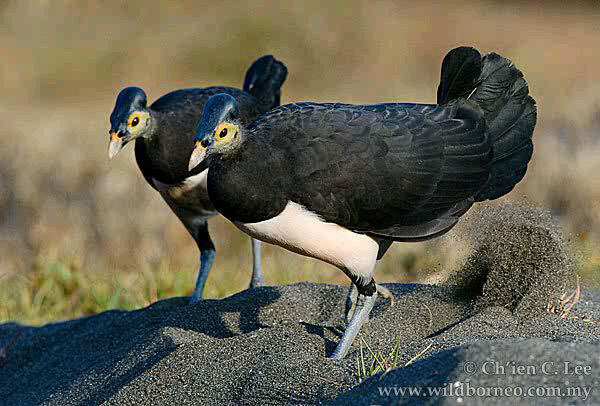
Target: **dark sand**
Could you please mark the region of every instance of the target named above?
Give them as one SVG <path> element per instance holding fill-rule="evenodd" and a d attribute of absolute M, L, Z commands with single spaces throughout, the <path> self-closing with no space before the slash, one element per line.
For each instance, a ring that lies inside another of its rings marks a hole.
<path fill-rule="evenodd" d="M 548 299 L 555 302 L 564 291 L 575 287 L 573 268 L 559 232 L 542 211 L 506 207 L 475 223 L 477 247 L 458 273 L 444 286 L 386 284 L 397 297 L 394 307 L 379 299 L 367 328 L 359 336 L 373 349 L 387 354 L 400 339 L 400 367 L 426 349 L 410 366 L 392 370 L 382 378 L 380 374 L 358 385 L 356 366 L 359 343 L 343 362 L 326 359 L 342 333 L 346 288 L 328 285 L 306 284 L 248 290 L 223 300 L 210 300 L 190 306 L 186 297 L 166 300 L 135 312 L 112 311 L 82 319 L 33 328 L 11 323 L 0 325 L 0 349 L 17 337 L 0 362 L 0 405 L 118 405 L 197 404 L 201 405 L 376 404 L 566 404 L 600 404 L 600 291 L 586 291 L 565 320 L 547 312 Z M 558 391 L 529 397 L 504 396 L 507 386 L 526 392 L 530 387 L 577 388 L 571 397 L 556 398 Z M 427 388 L 453 386 L 438 395 L 396 395 L 393 391 L 405 387 Z M 481 393 L 491 386 L 496 392 Z"/>

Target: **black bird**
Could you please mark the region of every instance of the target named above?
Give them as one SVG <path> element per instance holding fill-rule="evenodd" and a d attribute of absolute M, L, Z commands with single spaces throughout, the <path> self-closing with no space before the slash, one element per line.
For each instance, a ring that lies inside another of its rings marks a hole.
<path fill-rule="evenodd" d="M 439 236 L 450 230 L 475 202 L 498 198 L 509 192 L 524 176 L 533 151 L 532 136 L 536 121 L 536 106 L 521 72 L 508 60 L 494 53 L 483 56 L 473 48 L 462 47 L 450 51 L 443 61 L 436 105 L 403 104 L 354 105 L 334 103 L 298 103 L 281 106 L 267 113 L 249 125 L 242 123 L 239 103 L 229 95 L 215 95 L 206 103 L 205 112 L 199 124 L 195 148 L 190 160 L 190 168 L 208 161 L 208 194 L 215 208 L 239 228 L 253 237 L 335 265 L 347 274 L 359 292 L 359 299 L 353 316 L 332 357 L 343 359 L 373 306 L 377 293 L 373 275 L 376 263 L 394 241 L 421 241 Z"/>
<path fill-rule="evenodd" d="M 118 94 L 115 107 L 110 117 L 110 130 L 109 159 L 113 158 L 127 143 L 135 139 L 135 154 L 138 165 L 147 182 L 156 189 L 185 226 L 196 242 L 200 251 L 200 268 L 191 303 L 202 300 L 205 283 L 215 257 L 215 249 L 208 230 L 207 219 L 217 214 L 209 199 L 206 187 L 207 165 L 200 166 L 188 172 L 188 161 L 193 148 L 193 141 L 205 104 L 210 97 L 217 94 L 227 94 L 235 100 L 238 107 L 240 123 L 250 123 L 261 114 L 280 105 L 280 89 L 287 76 L 287 67 L 269 54 L 256 60 L 246 73 L 243 90 L 227 87 L 214 87 L 177 90 L 164 95 L 148 107 L 146 93 L 138 87 L 127 87 Z M 261 268 L 260 241 L 253 239 L 253 270 L 251 286 L 261 286 L 264 282 Z"/>

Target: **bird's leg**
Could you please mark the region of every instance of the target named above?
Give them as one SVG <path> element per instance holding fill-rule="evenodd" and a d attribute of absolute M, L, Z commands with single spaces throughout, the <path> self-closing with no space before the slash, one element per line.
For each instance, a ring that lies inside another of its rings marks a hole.
<path fill-rule="evenodd" d="M 358 297 L 358 291 L 354 283 L 350 283 L 350 288 L 346 297 L 346 320 L 349 324 L 355 313 Z"/>
<path fill-rule="evenodd" d="M 250 288 L 259 287 L 265 285 L 264 277 L 262 272 L 261 255 L 261 241 L 256 239 L 252 238 L 253 267 L 253 271 L 250 284 Z"/>
<path fill-rule="evenodd" d="M 208 223 L 205 221 L 194 224 L 195 225 L 190 230 L 200 250 L 200 267 L 194 291 L 190 299 L 190 303 L 195 303 L 203 300 L 203 294 L 208 275 L 212 267 L 216 253 L 215 248 L 211 240 L 208 230 Z"/>
<path fill-rule="evenodd" d="M 358 295 L 358 291 L 356 285 L 352 283 L 346 299 L 346 307 L 347 311 L 346 316 L 347 321 L 350 322 L 355 314 Z M 389 240 L 381 240 L 379 243 L 379 250 L 376 263 L 375 268 L 376 269 L 381 260 L 393 242 Z M 376 287 L 377 292 L 381 297 L 390 301 L 390 305 L 394 305 L 394 297 L 392 293 L 388 289 L 381 285 L 377 284 Z"/>
<path fill-rule="evenodd" d="M 216 253 L 214 249 L 210 250 L 205 250 L 201 251 L 200 258 L 200 267 L 194 291 L 190 299 L 190 303 L 195 303 L 203 300 L 203 293 L 207 279 L 209 273 L 212 267 Z"/>
<path fill-rule="evenodd" d="M 377 298 L 377 291 L 375 283 L 372 279 L 371 282 L 365 286 L 356 285 L 358 293 L 354 312 L 351 320 L 331 357 L 333 359 L 343 359 L 348 352 L 355 338 L 363 324 L 367 321 Z"/>

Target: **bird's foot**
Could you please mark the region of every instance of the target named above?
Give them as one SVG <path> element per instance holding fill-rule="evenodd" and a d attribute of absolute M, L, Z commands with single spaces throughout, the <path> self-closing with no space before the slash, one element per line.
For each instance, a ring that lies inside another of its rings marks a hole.
<path fill-rule="evenodd" d="M 203 300 L 202 297 L 199 298 L 194 295 L 193 295 L 190 297 L 189 304 L 194 304 L 202 301 Z"/>
<path fill-rule="evenodd" d="M 266 284 L 263 276 L 261 272 L 259 275 L 253 274 L 249 287 L 250 288 L 254 288 L 259 287 L 266 286 Z"/>
<path fill-rule="evenodd" d="M 377 293 L 383 298 L 389 300 L 390 304 L 391 307 L 395 304 L 395 300 L 393 295 L 390 290 L 382 285 L 376 285 Z"/>
<path fill-rule="evenodd" d="M 348 323 L 352 320 L 356 311 L 357 300 L 358 296 L 358 291 L 355 285 L 352 284 L 347 296 L 346 303 L 346 307 L 347 311 L 346 315 L 346 319 Z M 394 305 L 395 301 L 394 297 L 390 290 L 383 286 L 376 283 L 376 288 L 378 295 L 385 299 L 389 300 L 390 306 Z M 368 322 L 368 317 L 366 321 Z"/>

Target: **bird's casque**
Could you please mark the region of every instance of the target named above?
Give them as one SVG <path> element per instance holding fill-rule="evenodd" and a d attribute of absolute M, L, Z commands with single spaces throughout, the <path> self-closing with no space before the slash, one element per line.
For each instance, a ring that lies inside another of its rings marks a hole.
<path fill-rule="evenodd" d="M 109 155 L 111 159 L 129 142 L 135 140 L 135 154 L 138 165 L 147 182 L 158 191 L 195 240 L 201 252 L 201 264 L 197 282 L 192 298 L 192 302 L 202 299 L 204 286 L 215 256 L 215 250 L 208 231 L 207 219 L 217 214 L 209 200 L 206 188 L 206 165 L 196 167 L 192 172 L 188 171 L 188 163 L 197 126 L 207 101 L 211 96 L 226 93 L 236 101 L 236 118 L 241 123 L 249 123 L 261 114 L 279 105 L 281 87 L 287 75 L 287 69 L 283 63 L 268 55 L 260 58 L 253 63 L 246 74 L 243 90 L 229 87 L 213 87 L 177 90 L 164 95 L 148 107 L 146 93 L 138 87 L 127 87 L 120 92 L 110 119 Z M 253 239 L 254 268 L 251 285 L 255 286 L 264 283 L 260 265 L 260 242 Z"/>
<path fill-rule="evenodd" d="M 229 95 L 216 95 L 206 103 L 210 108 L 200 120 L 189 167 L 208 162 L 208 194 L 216 209 L 250 236 L 335 265 L 348 275 L 357 288 L 361 298 L 348 327 L 333 355 L 337 359 L 345 356 L 374 303 L 377 294 L 373 276 L 375 265 L 393 241 L 420 241 L 436 237 L 448 231 L 475 202 L 498 198 L 509 192 L 524 176 L 533 151 L 532 136 L 536 121 L 536 106 L 521 72 L 508 60 L 496 54 L 481 55 L 474 48 L 462 47 L 450 51 L 443 60 L 437 104 L 426 105 L 399 103 L 372 105 L 353 105 L 337 103 L 295 103 L 275 108 L 250 124 L 228 120 L 224 112 L 237 102 Z M 236 136 L 219 137 L 223 127 Z"/>

